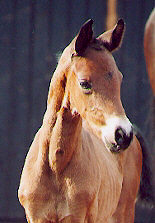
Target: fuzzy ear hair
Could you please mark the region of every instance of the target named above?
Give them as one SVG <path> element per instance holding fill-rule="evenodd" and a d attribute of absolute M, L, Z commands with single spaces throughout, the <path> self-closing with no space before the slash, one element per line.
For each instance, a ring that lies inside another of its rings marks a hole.
<path fill-rule="evenodd" d="M 75 44 L 75 50 L 78 56 L 81 56 L 84 52 L 86 49 L 88 45 L 91 41 L 93 36 L 93 32 L 92 27 L 93 21 L 94 20 L 90 19 L 81 27 L 79 34 L 78 33 L 77 38 Z"/>
<path fill-rule="evenodd" d="M 97 39 L 111 52 L 115 50 L 122 45 L 121 44 L 121 43 L 123 39 L 125 28 L 125 24 L 123 20 L 124 19 L 119 19 L 117 23 L 113 29 L 106 32 L 100 35 Z"/>

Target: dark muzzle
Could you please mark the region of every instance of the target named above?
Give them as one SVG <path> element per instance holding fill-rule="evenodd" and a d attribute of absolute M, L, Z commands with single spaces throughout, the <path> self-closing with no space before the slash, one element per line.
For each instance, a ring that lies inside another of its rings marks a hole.
<path fill-rule="evenodd" d="M 126 134 L 126 131 L 124 130 L 120 127 L 116 129 L 115 134 L 115 139 L 116 143 L 114 144 L 113 145 L 111 151 L 114 152 L 121 152 L 119 151 L 124 150 L 128 148 L 133 138 L 133 130 L 132 128 L 129 134 Z"/>
<path fill-rule="evenodd" d="M 115 134 L 115 140 L 117 144 L 121 149 L 125 149 L 128 148 L 128 147 L 130 144 L 133 138 L 133 130 L 132 128 L 129 134 L 128 136 L 125 131 L 120 127 L 116 129 Z"/>

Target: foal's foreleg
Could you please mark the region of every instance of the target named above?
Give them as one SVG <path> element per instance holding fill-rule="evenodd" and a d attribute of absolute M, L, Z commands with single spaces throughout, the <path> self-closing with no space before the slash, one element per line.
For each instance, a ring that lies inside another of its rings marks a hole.
<path fill-rule="evenodd" d="M 58 174 L 62 172 L 65 168 L 68 163 L 71 159 L 73 152 L 78 144 L 79 132 L 81 128 L 81 121 L 80 115 L 76 113 L 72 113 L 69 107 L 65 107 L 63 106 L 57 114 L 57 119 L 54 127 L 52 131 L 49 148 L 49 160 L 50 166 L 53 171 Z"/>

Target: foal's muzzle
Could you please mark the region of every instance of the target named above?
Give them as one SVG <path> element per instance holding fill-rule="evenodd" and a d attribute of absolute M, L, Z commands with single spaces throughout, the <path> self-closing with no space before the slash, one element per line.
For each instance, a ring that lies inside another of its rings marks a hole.
<path fill-rule="evenodd" d="M 120 127 L 116 129 L 115 134 L 115 140 L 116 144 L 113 144 L 111 151 L 114 152 L 119 152 L 120 150 L 124 150 L 128 148 L 133 138 L 133 129 L 132 127 L 130 133 L 127 134 L 125 130 Z"/>

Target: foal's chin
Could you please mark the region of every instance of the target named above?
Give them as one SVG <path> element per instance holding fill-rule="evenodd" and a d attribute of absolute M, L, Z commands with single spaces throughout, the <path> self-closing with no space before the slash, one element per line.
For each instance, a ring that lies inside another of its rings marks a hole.
<path fill-rule="evenodd" d="M 115 144 L 112 144 L 110 148 L 109 148 L 112 153 L 120 153 L 127 149 L 128 149 L 128 148 L 130 144 L 126 147 L 124 147 L 124 148 L 119 145 Z"/>
<path fill-rule="evenodd" d="M 125 146 L 118 145 L 116 142 L 108 142 L 108 141 L 105 137 L 104 141 L 102 138 L 102 140 L 106 148 L 109 152 L 115 153 L 117 153 L 115 154 L 120 153 L 126 150 L 130 146 L 131 142 L 127 145 Z"/>

